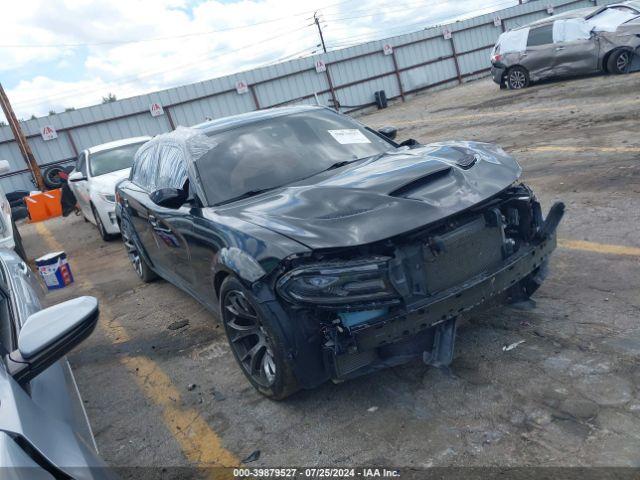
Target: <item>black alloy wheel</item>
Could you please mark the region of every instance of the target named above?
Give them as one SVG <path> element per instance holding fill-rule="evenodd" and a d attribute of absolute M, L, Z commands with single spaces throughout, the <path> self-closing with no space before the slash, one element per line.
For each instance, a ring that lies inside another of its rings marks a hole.
<path fill-rule="evenodd" d="M 139 252 L 133 238 L 131 226 L 128 220 L 122 219 L 121 232 L 124 245 L 128 256 L 137 275 L 144 283 L 148 283 L 155 279 L 157 276 L 142 257 Z"/>
<path fill-rule="evenodd" d="M 517 66 L 512 68 L 508 71 L 507 78 L 507 85 L 509 89 L 515 90 L 522 89 L 528 87 L 530 82 L 529 75 L 525 68 Z"/>
<path fill-rule="evenodd" d="M 607 63 L 608 71 L 615 74 L 624 74 L 629 72 L 631 65 L 633 57 L 633 53 L 626 50 L 619 50 L 621 51 L 614 52 L 609 58 Z"/>
<path fill-rule="evenodd" d="M 243 372 L 253 386 L 262 394 L 273 399 L 280 400 L 294 393 L 298 388 L 294 377 L 288 364 L 284 359 L 282 344 L 249 298 L 250 294 L 234 277 L 228 277 L 223 284 L 221 291 L 221 311 L 226 334 L 232 351 Z"/>

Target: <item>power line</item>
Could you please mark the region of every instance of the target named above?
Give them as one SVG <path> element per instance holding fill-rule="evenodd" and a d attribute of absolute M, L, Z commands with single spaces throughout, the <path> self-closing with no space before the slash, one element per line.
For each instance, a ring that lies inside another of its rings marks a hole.
<path fill-rule="evenodd" d="M 245 25 L 201 32 L 178 35 L 156 37 L 127 40 L 118 40 L 98 42 L 74 43 L 50 44 L 8 44 L 0 45 L 0 48 L 72 48 L 96 46 L 120 45 L 161 41 L 197 37 L 249 28 L 290 19 L 293 17 L 307 15 L 314 10 L 309 10 L 286 16 Z M 329 8 L 350 2 L 354 0 L 343 0 L 320 8 L 314 11 L 316 12 L 324 8 Z"/>
<path fill-rule="evenodd" d="M 396 30 L 401 30 L 418 25 L 424 25 L 423 29 L 432 28 L 437 25 L 440 24 L 450 23 L 472 12 L 468 12 L 455 17 L 441 20 L 436 24 L 424 24 L 430 19 L 426 16 L 423 20 L 386 29 L 379 32 L 371 33 L 365 33 L 352 36 L 342 37 L 335 43 L 331 43 L 330 47 L 343 47 L 372 41 L 383 40 L 389 37 L 389 32 Z M 494 7 L 505 6 L 511 4 L 515 4 L 516 0 L 509 0 L 505 1 L 499 2 L 483 7 L 483 11 Z M 391 36 L 398 36 L 416 32 L 415 31 L 402 32 L 391 34 Z M 345 40 L 351 40 L 355 40 L 350 42 Z"/>
<path fill-rule="evenodd" d="M 264 39 L 254 43 L 229 51 L 213 56 L 209 54 L 198 58 L 187 63 L 181 64 L 168 69 L 152 70 L 114 80 L 115 84 L 120 87 L 136 81 L 157 75 L 170 72 L 192 66 L 203 61 L 216 59 L 259 45 L 281 38 L 310 27 L 310 24 L 293 30 L 288 32 Z M 70 90 L 46 98 L 50 102 L 53 100 L 59 101 L 63 99 L 68 98 L 82 94 L 86 94 L 101 91 L 104 87 L 83 90 Z M 42 102 L 42 98 L 31 98 L 14 104 L 24 109 Z"/>

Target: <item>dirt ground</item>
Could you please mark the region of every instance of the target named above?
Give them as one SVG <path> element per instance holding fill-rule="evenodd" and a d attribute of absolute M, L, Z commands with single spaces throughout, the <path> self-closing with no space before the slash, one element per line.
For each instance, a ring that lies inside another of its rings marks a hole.
<path fill-rule="evenodd" d="M 640 179 L 640 74 L 619 77 L 601 76 L 539 85 L 521 92 L 500 91 L 489 79 L 416 97 L 360 119 L 372 126 L 398 125 L 400 139 L 412 137 L 426 143 L 451 139 L 496 142 L 517 157 L 524 169 L 524 178 L 537 192 L 546 211 L 554 200 L 564 200 L 568 211 L 558 233 L 562 243 L 552 258 L 551 276 L 535 296 L 537 307 L 528 311 L 505 307 L 474 318 L 458 332 L 456 356 L 450 376 L 417 362 L 341 384 L 328 384 L 278 403 L 262 398 L 247 383 L 233 359 L 218 321 L 188 296 L 163 280 L 145 286 L 138 280 L 128 262 L 120 240 L 104 243 L 95 228 L 78 217 L 20 226 L 27 252 L 34 258 L 61 246 L 67 251 L 77 283 L 48 297 L 50 303 L 86 293 L 99 297 L 102 307 L 99 329 L 69 357 L 102 455 L 111 466 L 183 466 L 246 461 L 249 466 L 385 465 L 399 467 L 453 466 L 640 466 Z M 505 353 L 503 346 L 521 341 L 525 342 Z M 257 461 L 245 458 L 257 450 L 261 453 Z"/>

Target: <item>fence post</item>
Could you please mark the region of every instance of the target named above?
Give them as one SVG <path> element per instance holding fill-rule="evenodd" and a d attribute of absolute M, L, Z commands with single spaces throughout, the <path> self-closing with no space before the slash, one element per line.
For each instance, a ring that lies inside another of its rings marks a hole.
<path fill-rule="evenodd" d="M 164 107 L 163 111 L 164 110 L 167 116 L 171 130 L 175 130 L 175 125 L 169 106 L 165 107 Z"/>
<path fill-rule="evenodd" d="M 336 95 L 332 80 L 329 70 L 329 64 L 326 64 L 325 74 L 331 95 L 333 101 L 333 105 L 337 112 L 338 108 L 339 109 L 338 105 L 338 101 Z"/>
<path fill-rule="evenodd" d="M 450 39 L 450 42 L 452 51 L 452 55 L 454 60 L 457 76 L 457 78 L 459 82 L 459 84 L 462 84 L 462 77 L 460 68 L 458 60 L 457 52 L 455 46 L 454 40 L 452 35 Z"/>
<path fill-rule="evenodd" d="M 249 85 L 250 93 L 251 91 L 252 96 L 256 109 L 256 110 L 260 110 L 261 108 L 257 94 L 255 90 L 254 85 Z"/>
<path fill-rule="evenodd" d="M 391 54 L 392 59 L 394 67 L 394 70 L 396 77 L 402 102 L 406 101 L 405 100 L 405 96 L 402 83 L 401 78 L 398 67 L 397 58 L 396 60 L 395 50 L 393 50 Z"/>
<path fill-rule="evenodd" d="M 76 158 L 78 157 L 79 153 L 77 149 L 76 145 L 71 134 L 71 130 L 65 130 L 65 134 L 67 138 L 72 150 L 74 153 Z"/>

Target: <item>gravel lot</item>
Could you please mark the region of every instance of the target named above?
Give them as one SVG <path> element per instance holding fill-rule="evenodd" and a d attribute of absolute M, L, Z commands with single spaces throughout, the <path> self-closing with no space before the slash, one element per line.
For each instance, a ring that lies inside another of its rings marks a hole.
<path fill-rule="evenodd" d="M 522 162 L 525 181 L 532 185 L 547 209 L 557 199 L 567 203 L 567 213 L 560 230 L 561 245 L 553 256 L 550 277 L 536 296 L 537 308 L 526 311 L 506 307 L 474 318 L 459 331 L 452 377 L 418 362 L 338 385 L 328 384 L 277 404 L 261 397 L 250 387 L 235 364 L 218 320 L 185 294 L 164 281 L 142 285 L 129 265 L 120 240 L 102 243 L 95 228 L 78 217 L 52 220 L 40 225 L 19 225 L 27 251 L 34 258 L 61 245 L 67 251 L 77 283 L 48 297 L 52 302 L 83 294 L 97 295 L 102 303 L 100 328 L 70 356 L 102 456 L 113 466 L 183 466 L 234 462 L 260 450 L 260 458 L 249 466 L 383 465 L 401 467 L 450 466 L 640 466 L 640 273 L 640 74 L 618 77 L 601 76 L 539 85 L 524 91 L 501 91 L 487 79 L 453 89 L 426 94 L 360 118 L 371 126 L 397 125 L 400 139 L 412 137 L 424 142 L 464 139 L 499 143 Z M 505 353 L 502 346 L 523 340 L 523 344 Z"/>

